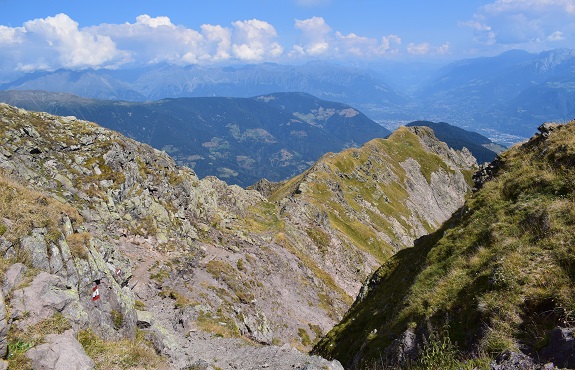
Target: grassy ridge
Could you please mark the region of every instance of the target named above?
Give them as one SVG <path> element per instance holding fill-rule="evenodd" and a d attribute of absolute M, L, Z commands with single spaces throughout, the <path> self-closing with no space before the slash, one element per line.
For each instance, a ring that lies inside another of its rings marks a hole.
<path fill-rule="evenodd" d="M 520 351 L 545 360 L 542 350 L 549 342 L 550 331 L 557 326 L 571 328 L 575 326 L 575 235 L 572 230 L 575 225 L 575 122 L 555 128 L 547 140 L 540 136 L 523 145 L 502 153 L 502 165 L 496 177 L 470 198 L 464 208 L 435 233 L 420 239 L 415 248 L 401 251 L 378 270 L 371 279 L 367 296 L 355 304 L 342 321 L 316 346 L 316 352 L 337 359 L 348 366 L 369 367 L 385 362 L 386 349 L 406 331 L 414 332 L 420 339 L 440 335 L 454 345 L 457 359 L 462 362 L 476 356 L 491 358 L 507 350 Z M 419 362 L 424 352 L 421 347 Z"/>
<path fill-rule="evenodd" d="M 398 225 L 410 236 L 414 231 L 410 219 L 416 216 L 428 231 L 436 229 L 424 219 L 414 214 L 407 204 L 410 195 L 406 188 L 407 174 L 402 164 L 410 159 L 417 162 L 426 181 L 431 183 L 431 174 L 438 171 L 453 174 L 455 171 L 447 165 L 441 157 L 424 149 L 418 136 L 407 128 L 400 128 L 387 139 L 376 139 L 369 142 L 359 149 L 349 149 L 340 153 L 326 155 L 313 167 L 305 173 L 284 183 L 275 190 L 269 200 L 276 201 L 289 196 L 302 196 L 317 209 L 328 215 L 330 227 L 342 238 L 383 262 L 403 245 L 397 234 Z M 387 236 L 387 240 L 381 239 L 381 232 Z"/>

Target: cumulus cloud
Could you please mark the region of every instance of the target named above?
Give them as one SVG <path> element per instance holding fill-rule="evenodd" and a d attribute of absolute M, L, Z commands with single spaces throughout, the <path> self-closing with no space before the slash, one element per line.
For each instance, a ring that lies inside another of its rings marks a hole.
<path fill-rule="evenodd" d="M 419 44 L 412 43 L 408 44 L 407 49 L 408 53 L 414 55 L 425 55 L 429 53 L 430 51 L 430 44 L 428 43 L 421 43 Z"/>
<path fill-rule="evenodd" d="M 394 54 L 398 52 L 398 48 L 401 44 L 401 39 L 399 36 L 395 35 L 390 35 L 386 37 L 384 36 L 382 37 L 380 49 L 385 53 L 389 52 L 394 53 Z"/>
<path fill-rule="evenodd" d="M 545 12 L 558 10 L 572 14 L 575 13 L 575 0 L 498 0 L 482 7 L 482 10 L 488 13 L 499 13 L 512 11 Z"/>
<path fill-rule="evenodd" d="M 394 54 L 398 52 L 398 48 L 401 43 L 401 38 L 395 35 L 383 36 L 380 40 L 351 33 L 345 35 L 338 31 L 334 32 L 322 17 L 314 17 L 304 20 L 295 20 L 295 28 L 300 31 L 300 42 L 293 47 L 289 55 L 293 57 L 304 56 L 336 57 L 339 58 L 354 57 L 369 58 L 380 56 L 387 54 Z"/>
<path fill-rule="evenodd" d="M 218 49 L 221 45 L 228 46 L 230 38 L 229 32 L 210 27 L 204 27 L 201 32 L 173 24 L 168 17 L 159 17 L 153 18 L 145 14 L 137 17 L 135 23 L 113 24 L 104 24 L 89 28 L 95 33 L 106 35 L 115 41 L 120 48 L 129 52 L 133 60 L 139 63 L 154 63 L 165 62 L 175 64 L 194 64 L 206 59 L 211 60 L 211 54 L 207 53 L 209 49 L 221 58 L 226 57 L 226 53 Z"/>
<path fill-rule="evenodd" d="M 26 22 L 20 27 L 9 27 L 0 25 L 0 72 L 16 71 L 54 70 L 60 68 L 80 69 L 87 68 L 116 68 L 123 65 L 142 65 L 158 63 L 181 65 L 233 62 L 245 62 L 278 61 L 282 58 L 376 58 L 400 53 L 402 38 L 393 34 L 376 38 L 364 36 L 353 32 L 345 34 L 333 29 L 321 16 L 294 21 L 294 29 L 300 33 L 296 44 L 285 49 L 278 41 L 278 33 L 271 23 L 256 19 L 234 21 L 229 26 L 205 24 L 195 29 L 173 23 L 169 17 L 163 16 L 152 17 L 146 14 L 139 15 L 132 23 L 112 24 L 101 24 L 82 28 L 66 14 L 59 14 L 53 17 L 36 19 Z M 447 44 L 437 48 L 427 44 L 412 44 L 408 45 L 407 52 L 411 54 L 445 54 L 450 50 Z M 564 36 L 560 31 L 547 33 L 548 38 L 559 39 Z"/>
<path fill-rule="evenodd" d="M 122 62 L 127 55 L 117 48 L 115 43 L 110 37 L 93 33 L 88 30 L 80 30 L 77 23 L 65 14 L 59 14 L 53 17 L 32 20 L 24 23 L 22 27 L 13 28 L 0 26 L 0 55 L 6 63 L 13 62 L 15 70 L 32 71 L 40 69 L 73 68 L 98 67 L 103 65 L 112 66 Z"/>
<path fill-rule="evenodd" d="M 446 55 L 450 53 L 450 45 L 449 43 L 445 43 L 440 46 L 435 48 L 435 54 L 440 55 Z"/>
<path fill-rule="evenodd" d="M 171 28 L 174 28 L 174 26 L 169 18 L 170 17 L 161 16 L 153 18 L 146 14 L 142 15 L 141 15 L 136 18 L 137 23 L 144 25 L 150 26 L 152 28 L 157 28 L 161 26 L 167 26 Z"/>
<path fill-rule="evenodd" d="M 229 60 L 236 60 L 250 62 L 272 59 L 282 54 L 283 50 L 276 40 L 277 32 L 271 24 L 256 19 L 232 22 L 232 27 L 226 27 L 206 24 L 201 26 L 199 31 L 173 24 L 168 17 L 160 17 L 152 18 L 147 15 L 138 16 L 134 24 L 127 23 L 120 25 L 103 25 L 95 27 L 99 33 L 108 35 L 117 41 L 118 45 L 124 49 L 130 50 L 136 60 L 145 61 L 149 63 L 165 62 L 182 65 L 200 63 L 219 62 Z"/>
<path fill-rule="evenodd" d="M 305 20 L 295 20 L 295 28 L 301 31 L 301 36 L 302 42 L 296 45 L 295 50 L 299 53 L 315 56 L 325 54 L 329 49 L 329 40 L 331 31 L 331 27 L 325 22 L 324 18 L 320 17 L 315 17 Z"/>
<path fill-rule="evenodd" d="M 563 33 L 559 31 L 555 31 L 547 37 L 547 40 L 550 41 L 559 41 L 564 40 L 564 38 Z"/>
<path fill-rule="evenodd" d="M 230 30 L 219 25 L 202 25 L 201 28 L 202 34 L 205 40 L 204 52 L 197 59 L 204 60 L 222 61 L 230 59 L 231 37 L 231 32 Z"/>
<path fill-rule="evenodd" d="M 276 40 L 277 32 L 271 24 L 257 19 L 233 22 L 230 27 L 205 24 L 197 30 L 173 24 L 169 18 L 164 16 L 154 17 L 144 14 L 137 17 L 134 23 L 114 24 L 103 24 L 82 28 L 66 14 L 59 14 L 55 16 L 32 20 L 24 23 L 22 27 L 9 27 L 0 25 L 0 56 L 3 68 L 22 71 L 53 70 L 60 68 L 80 69 L 89 67 L 98 68 L 115 68 L 126 63 L 147 64 L 163 62 L 182 65 L 219 62 L 231 60 L 250 62 L 273 59 L 283 54 L 283 49 Z"/>
<path fill-rule="evenodd" d="M 233 53 L 238 59 L 248 61 L 260 61 L 267 57 L 272 59 L 279 56 L 283 53 L 283 49 L 276 40 L 277 33 L 274 27 L 270 24 L 259 20 L 253 19 L 248 21 L 237 21 L 233 23 L 234 28 L 233 37 L 234 42 L 232 48 Z"/>
<path fill-rule="evenodd" d="M 546 44 L 550 42 L 566 41 L 575 37 L 575 30 L 573 26 L 575 19 L 575 0 L 496 0 L 479 8 L 471 20 L 459 24 L 473 29 L 475 41 L 481 44 L 491 46 L 496 44 L 501 48 L 512 48 L 543 49 L 557 46 Z"/>
<path fill-rule="evenodd" d="M 12 28 L 1 25 L 0 26 L 0 45 L 7 45 L 21 42 L 23 38 L 17 37 L 17 33 L 21 37 L 21 31 L 20 33 L 21 28 Z"/>

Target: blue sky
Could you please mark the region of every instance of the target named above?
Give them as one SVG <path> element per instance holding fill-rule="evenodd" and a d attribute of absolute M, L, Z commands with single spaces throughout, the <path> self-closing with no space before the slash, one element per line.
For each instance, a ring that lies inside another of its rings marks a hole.
<path fill-rule="evenodd" d="M 562 47 L 572 47 L 575 37 L 575 0 L 460 0 L 440 1 L 418 0 L 184 0 L 102 0 L 95 2 L 76 0 L 0 0 L 0 75 L 63 68 L 117 68 L 163 63 L 182 65 L 195 64 L 241 64 L 266 62 L 297 63 L 318 59 L 346 62 L 415 61 L 446 61 L 464 58 L 497 54 L 506 50 L 519 48 L 534 52 Z"/>

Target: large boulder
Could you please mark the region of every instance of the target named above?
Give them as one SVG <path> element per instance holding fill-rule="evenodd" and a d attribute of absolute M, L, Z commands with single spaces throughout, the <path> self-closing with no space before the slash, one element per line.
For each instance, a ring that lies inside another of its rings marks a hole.
<path fill-rule="evenodd" d="M 51 334 L 46 337 L 46 343 L 40 345 L 33 348 L 26 352 L 26 357 L 31 360 L 32 369 L 68 370 L 70 369 L 81 370 L 90 370 L 95 368 L 94 362 L 86 354 L 81 344 L 74 338 L 72 330 L 69 330 L 61 334 Z"/>
<path fill-rule="evenodd" d="M 15 290 L 11 300 L 11 318 L 16 321 L 21 330 L 30 325 L 34 325 L 41 321 L 50 317 L 56 313 L 61 313 L 75 324 L 82 326 L 88 322 L 87 316 L 80 304 L 77 290 L 67 286 L 66 281 L 61 277 L 44 272 L 40 272 L 27 287 Z"/>

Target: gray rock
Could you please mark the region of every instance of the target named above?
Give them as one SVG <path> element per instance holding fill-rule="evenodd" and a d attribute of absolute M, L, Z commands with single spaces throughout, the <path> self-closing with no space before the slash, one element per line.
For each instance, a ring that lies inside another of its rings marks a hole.
<path fill-rule="evenodd" d="M 11 258 L 15 257 L 16 253 L 13 247 L 13 244 L 4 238 L 5 237 L 0 236 L 0 255 L 4 257 L 5 258 Z"/>
<path fill-rule="evenodd" d="M 62 256 L 59 249 L 57 245 L 53 244 L 49 244 L 51 245 L 47 248 L 50 248 L 50 257 L 49 259 L 50 271 L 52 274 L 56 274 L 61 275 L 63 272 L 65 277 L 65 270 L 63 271 L 64 266 L 63 263 Z"/>
<path fill-rule="evenodd" d="M 269 323 L 266 317 L 262 312 L 259 311 L 255 314 L 242 314 L 243 322 L 247 329 L 247 335 L 256 341 L 265 344 L 271 344 L 273 339 L 273 333 L 269 325 Z"/>
<path fill-rule="evenodd" d="M 343 370 L 343 368 L 339 361 L 335 360 L 328 362 L 324 359 L 321 358 L 317 356 L 313 356 L 314 360 L 315 363 L 306 364 L 302 369 L 303 370 Z"/>
<path fill-rule="evenodd" d="M 46 343 L 35 347 L 26 352 L 26 356 L 31 362 L 33 369 L 68 370 L 70 369 L 81 370 L 89 370 L 95 368 L 95 363 L 86 354 L 81 344 L 75 339 L 71 330 L 69 330 L 62 334 L 51 334 L 46 337 Z"/>
<path fill-rule="evenodd" d="M 0 358 L 2 358 L 6 355 L 7 349 L 7 336 L 9 327 L 7 323 L 7 313 L 3 294 L 0 291 Z"/>
<path fill-rule="evenodd" d="M 21 240 L 21 246 L 24 250 L 29 255 L 32 266 L 41 270 L 50 271 L 49 258 L 48 260 L 47 247 L 46 242 L 44 238 L 45 229 L 39 228 L 32 230 L 32 235 L 26 237 Z"/>
<path fill-rule="evenodd" d="M 386 348 L 384 352 L 386 364 L 393 365 L 405 365 L 416 358 L 421 346 L 418 340 L 417 336 L 413 330 L 408 329 L 402 333 L 400 337 L 393 342 L 390 346 Z"/>
<path fill-rule="evenodd" d="M 185 306 L 180 310 L 179 315 L 178 322 L 180 323 L 184 333 L 188 333 L 188 332 L 196 327 L 195 322 L 199 314 L 197 309 L 193 307 L 189 306 Z"/>
<path fill-rule="evenodd" d="M 23 276 L 27 269 L 25 265 L 21 263 L 15 263 L 9 267 L 5 274 L 4 280 L 2 286 L 2 292 L 4 296 L 7 296 L 18 284 L 22 279 Z"/>
<path fill-rule="evenodd" d="M 515 352 L 511 352 L 507 351 L 497 357 L 496 361 L 490 365 L 490 370 L 534 370 L 538 368 L 534 362 L 532 358 L 522 353 Z"/>
<path fill-rule="evenodd" d="M 559 125 L 559 124 L 548 122 L 546 122 L 538 127 L 538 130 L 544 138 L 547 138 L 549 136 L 550 132 L 556 129 Z"/>
<path fill-rule="evenodd" d="M 213 370 L 214 368 L 206 361 L 202 359 L 200 359 L 196 361 L 192 366 L 193 369 L 202 370 Z"/>
<path fill-rule="evenodd" d="M 549 361 L 551 361 L 556 365 L 560 367 L 571 368 L 575 368 L 575 338 L 573 329 L 556 327 L 550 334 L 549 343 L 541 352 L 541 357 Z"/>
<path fill-rule="evenodd" d="M 41 272 L 34 279 L 29 286 L 14 291 L 11 301 L 11 318 L 18 321 L 18 325 L 22 330 L 29 325 L 33 325 L 45 319 L 50 317 L 55 313 L 59 312 L 79 325 L 87 323 L 85 315 L 79 302 L 78 292 L 74 289 L 68 289 L 65 280 L 58 276 L 49 274 L 45 272 Z"/>

